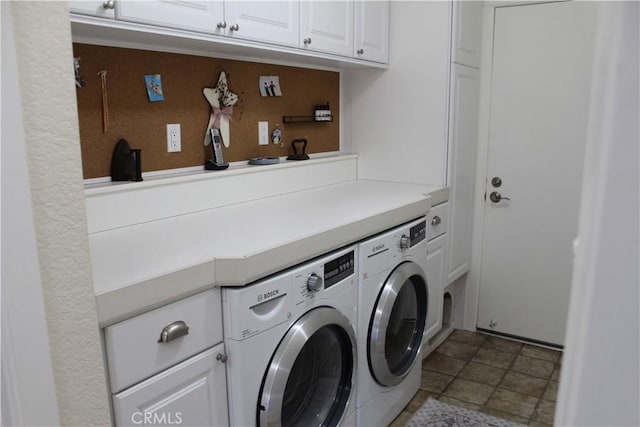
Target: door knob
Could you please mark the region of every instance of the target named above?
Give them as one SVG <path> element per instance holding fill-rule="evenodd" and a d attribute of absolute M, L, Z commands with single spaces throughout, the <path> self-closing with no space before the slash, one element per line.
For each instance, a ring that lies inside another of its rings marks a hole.
<path fill-rule="evenodd" d="M 497 203 L 501 201 L 502 200 L 512 200 L 508 197 L 505 197 L 500 194 L 499 192 L 495 191 L 493 191 L 490 195 L 490 199 L 493 203 Z"/>
<path fill-rule="evenodd" d="M 502 181 L 500 177 L 494 177 L 491 179 L 491 183 L 493 187 L 498 188 L 502 185 Z"/>

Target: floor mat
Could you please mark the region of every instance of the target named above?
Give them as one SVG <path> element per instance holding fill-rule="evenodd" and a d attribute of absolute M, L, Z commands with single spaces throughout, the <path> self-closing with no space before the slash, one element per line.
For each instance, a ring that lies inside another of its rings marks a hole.
<path fill-rule="evenodd" d="M 519 427 L 523 425 L 471 410 L 443 403 L 431 398 L 429 398 L 423 405 L 409 420 L 405 425 L 407 427 Z"/>

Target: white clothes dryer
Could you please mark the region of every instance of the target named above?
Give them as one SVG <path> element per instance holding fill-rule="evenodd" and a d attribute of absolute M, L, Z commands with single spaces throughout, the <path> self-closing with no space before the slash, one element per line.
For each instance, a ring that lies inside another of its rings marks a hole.
<path fill-rule="evenodd" d="M 355 426 L 355 401 L 357 350 L 355 329 L 357 310 L 357 247 L 351 246 L 245 287 L 223 289 L 223 315 L 226 351 L 228 355 L 227 366 L 230 425 L 235 427 L 250 426 Z"/>
<path fill-rule="evenodd" d="M 437 311 L 428 305 L 436 291 L 429 286 L 426 276 L 427 253 L 426 236 L 426 219 L 423 217 L 359 243 L 358 326 L 358 336 L 357 425 L 364 427 L 387 426 L 405 407 L 419 389 L 421 377 L 421 348 L 428 329 L 437 322 Z"/>

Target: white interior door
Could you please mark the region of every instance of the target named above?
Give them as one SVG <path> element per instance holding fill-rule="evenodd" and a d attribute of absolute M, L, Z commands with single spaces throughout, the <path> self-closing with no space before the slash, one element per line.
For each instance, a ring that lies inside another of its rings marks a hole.
<path fill-rule="evenodd" d="M 589 2 L 565 2 L 496 8 L 495 19 L 484 232 L 477 326 L 484 329 L 556 345 L 563 345 L 572 269 L 572 242 L 576 235 L 582 175 L 597 4 Z M 511 200 L 501 199 L 494 194 L 494 202 L 490 196 L 495 192 Z M 502 184 L 492 183 L 495 177 L 501 178 Z"/>

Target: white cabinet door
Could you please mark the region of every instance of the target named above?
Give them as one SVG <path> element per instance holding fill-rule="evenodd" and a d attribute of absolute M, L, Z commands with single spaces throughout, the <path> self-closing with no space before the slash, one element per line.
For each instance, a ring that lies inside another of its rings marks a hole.
<path fill-rule="evenodd" d="M 202 426 L 228 426 L 227 398 L 225 365 L 216 359 L 217 354 L 223 354 L 224 348 L 222 343 L 113 396 L 115 426 L 159 425 Z"/>
<path fill-rule="evenodd" d="M 248 1 L 230 0 L 225 2 L 226 35 L 230 37 L 273 43 L 281 45 L 299 46 L 299 2 L 291 0 L 281 1 Z"/>
<path fill-rule="evenodd" d="M 223 22 L 223 1 L 167 0 L 154 0 L 150 1 L 118 1 L 116 5 L 116 19 L 149 24 L 206 33 L 223 34 L 224 30 L 218 27 L 218 23 Z"/>
<path fill-rule="evenodd" d="M 354 53 L 354 57 L 361 59 L 384 63 L 388 63 L 389 51 L 389 0 L 357 0 L 355 3 L 355 11 L 354 28 L 355 32 Z"/>
<path fill-rule="evenodd" d="M 476 68 L 479 68 L 480 60 L 481 37 L 482 15 L 482 1 L 453 1 L 452 54 L 452 62 Z"/>
<path fill-rule="evenodd" d="M 302 1 L 300 5 L 300 46 L 309 50 L 318 51 L 352 57 L 354 47 L 353 28 L 354 4 L 352 0 L 346 1 Z"/>
<path fill-rule="evenodd" d="M 427 269 L 426 273 L 430 291 L 428 304 L 427 325 L 427 329 L 425 335 L 425 342 L 431 338 L 440 331 L 442 324 L 443 280 L 445 262 L 447 235 L 446 233 L 427 242 Z"/>
<path fill-rule="evenodd" d="M 475 166 L 479 97 L 479 70 L 457 64 L 452 64 L 450 86 L 449 154 L 449 184 L 450 190 L 449 207 L 449 234 L 448 277 L 445 284 L 450 283 L 468 271 L 469 267 L 472 229 L 473 193 L 475 174 Z"/>
<path fill-rule="evenodd" d="M 106 0 L 92 0 L 88 1 L 82 0 L 73 0 L 69 2 L 70 12 L 75 13 L 107 18 L 114 18 L 115 14 L 114 12 L 115 8 L 115 0 L 108 1 Z"/>

